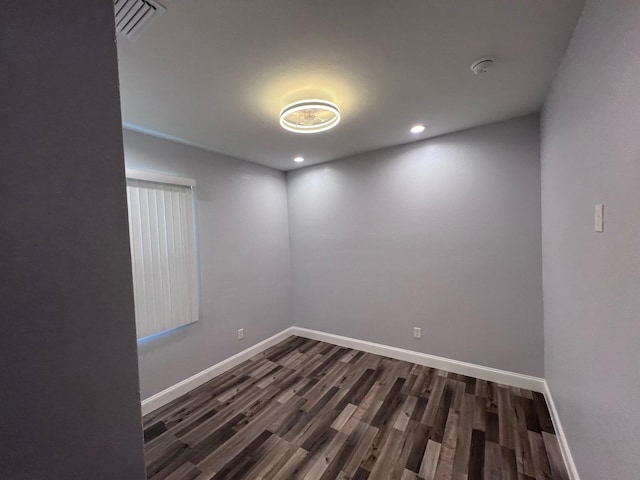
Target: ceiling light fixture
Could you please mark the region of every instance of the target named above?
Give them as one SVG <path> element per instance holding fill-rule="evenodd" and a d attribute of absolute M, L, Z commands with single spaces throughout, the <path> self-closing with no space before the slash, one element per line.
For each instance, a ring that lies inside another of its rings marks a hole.
<path fill-rule="evenodd" d="M 423 132 L 425 130 L 425 126 L 423 125 L 415 125 L 410 129 L 411 133 L 415 133 L 414 134 Z"/>
<path fill-rule="evenodd" d="M 289 131 L 299 133 L 316 133 L 328 130 L 336 126 L 340 121 L 340 113 L 338 107 L 333 103 L 323 100 L 303 100 L 291 104 L 285 107 L 280 113 L 280 123 L 283 128 Z"/>
<path fill-rule="evenodd" d="M 302 156 L 298 156 L 294 158 L 294 162 L 299 163 L 300 163 L 304 162 L 304 158 Z"/>

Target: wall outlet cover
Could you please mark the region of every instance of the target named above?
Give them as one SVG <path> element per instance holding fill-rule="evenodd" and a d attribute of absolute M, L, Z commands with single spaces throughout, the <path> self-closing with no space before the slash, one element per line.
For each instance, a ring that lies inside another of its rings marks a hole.
<path fill-rule="evenodd" d="M 602 204 L 596 204 L 595 207 L 595 231 L 600 233 L 604 231 L 604 205 Z"/>

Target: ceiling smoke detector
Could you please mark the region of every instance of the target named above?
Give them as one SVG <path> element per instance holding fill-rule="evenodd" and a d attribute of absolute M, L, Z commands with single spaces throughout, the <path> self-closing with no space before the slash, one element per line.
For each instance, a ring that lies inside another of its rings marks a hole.
<path fill-rule="evenodd" d="M 470 67 L 471 71 L 476 75 L 479 75 L 485 73 L 494 65 L 495 61 L 494 57 L 487 57 L 476 60 L 472 63 Z"/>
<path fill-rule="evenodd" d="M 299 133 L 316 133 L 328 130 L 336 126 L 340 120 L 340 113 L 338 107 L 333 103 L 323 100 L 302 100 L 291 104 L 285 107 L 280 113 L 280 123 L 283 128 L 289 131 Z"/>

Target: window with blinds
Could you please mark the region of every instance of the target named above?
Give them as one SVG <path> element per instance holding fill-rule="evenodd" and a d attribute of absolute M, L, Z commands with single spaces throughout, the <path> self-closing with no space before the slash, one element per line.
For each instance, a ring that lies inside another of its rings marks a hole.
<path fill-rule="evenodd" d="M 197 321 L 199 307 L 193 199 L 194 180 L 154 173 L 127 170 L 127 192 L 132 263 L 137 333 L 139 339 L 170 330 Z"/>

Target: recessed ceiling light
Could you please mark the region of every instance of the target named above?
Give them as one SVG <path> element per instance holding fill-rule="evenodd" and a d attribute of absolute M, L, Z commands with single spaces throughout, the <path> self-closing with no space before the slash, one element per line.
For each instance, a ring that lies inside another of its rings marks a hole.
<path fill-rule="evenodd" d="M 411 133 L 420 133 L 424 131 L 425 130 L 425 126 L 423 125 L 415 125 L 410 129 Z"/>
<path fill-rule="evenodd" d="M 303 100 L 291 104 L 285 107 L 280 113 L 280 124 L 286 130 L 298 133 L 316 133 L 328 130 L 336 126 L 340 120 L 340 113 L 338 107 L 333 103 L 323 100 Z"/>
<path fill-rule="evenodd" d="M 298 156 L 294 158 L 294 162 L 299 163 L 300 163 L 304 162 L 304 158 L 300 156 Z"/>

